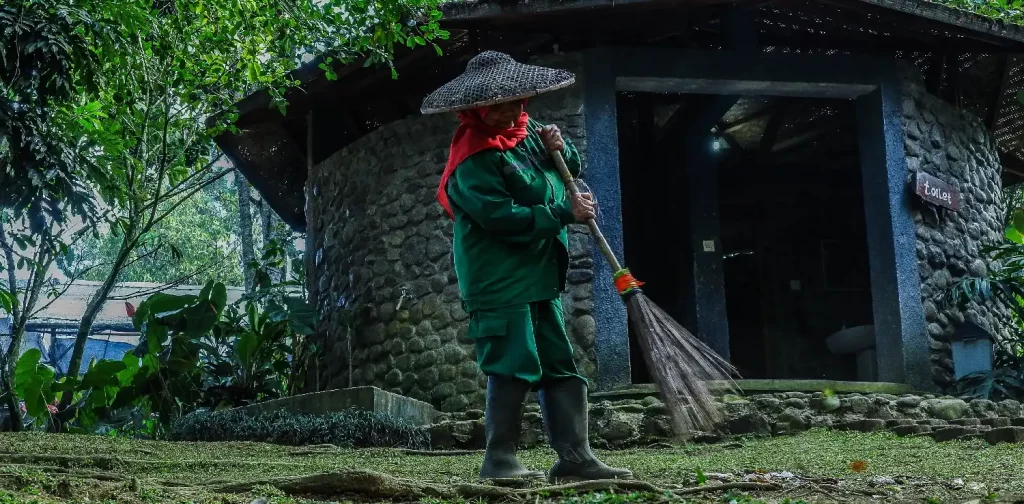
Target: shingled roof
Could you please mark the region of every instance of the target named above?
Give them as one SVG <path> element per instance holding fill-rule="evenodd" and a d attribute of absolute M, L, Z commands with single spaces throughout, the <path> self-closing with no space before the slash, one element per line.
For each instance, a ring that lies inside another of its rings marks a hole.
<path fill-rule="evenodd" d="M 744 4 L 754 9 L 763 51 L 838 52 L 868 53 L 900 58 L 940 77 L 936 92 L 955 100 L 960 88 L 971 88 L 971 99 L 961 100 L 970 111 L 988 123 L 1009 163 L 1024 163 L 1024 110 L 1015 97 L 1024 87 L 1024 60 L 1015 53 L 1024 53 L 1024 27 L 924 0 L 798 0 L 794 1 L 732 0 L 478 0 L 449 2 L 443 6 L 442 26 L 452 32 L 452 38 L 441 44 L 445 54 L 439 57 L 432 49 L 399 50 L 394 59 L 399 78 L 393 79 L 388 68 L 364 68 L 361 60 L 335 70 L 340 78 L 328 81 L 315 60 L 292 73 L 303 85 L 290 94 L 287 116 L 269 108 L 269 94 L 261 91 L 240 100 L 239 134 L 223 133 L 215 141 L 287 224 L 300 231 L 305 229 L 305 185 L 310 163 L 317 164 L 341 148 L 382 125 L 418 113 L 419 103 L 428 92 L 460 73 L 468 59 L 483 49 L 503 50 L 520 59 L 558 47 L 562 52 L 603 45 L 657 44 L 710 49 L 720 47 L 718 19 L 725 8 Z"/>

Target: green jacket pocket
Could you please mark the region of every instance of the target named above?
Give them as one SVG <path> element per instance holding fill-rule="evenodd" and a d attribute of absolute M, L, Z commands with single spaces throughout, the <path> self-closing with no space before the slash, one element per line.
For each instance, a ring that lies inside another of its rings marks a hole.
<path fill-rule="evenodd" d="M 485 312 L 478 312 L 472 316 L 468 330 L 468 334 L 469 338 L 474 340 L 482 338 L 497 337 L 504 337 L 507 333 L 507 320 L 503 315 Z"/>

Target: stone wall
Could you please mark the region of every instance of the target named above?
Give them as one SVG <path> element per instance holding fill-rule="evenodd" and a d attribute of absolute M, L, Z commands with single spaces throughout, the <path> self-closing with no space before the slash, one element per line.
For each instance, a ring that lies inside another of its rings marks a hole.
<path fill-rule="evenodd" d="M 983 276 L 996 265 L 986 259 L 980 251 L 985 245 L 1002 242 L 1004 204 L 1001 197 L 1001 166 L 995 140 L 981 121 L 928 93 L 918 75 L 908 74 L 904 83 L 902 108 L 905 124 L 905 145 L 908 167 L 911 172 L 921 171 L 940 178 L 957 187 L 961 192 L 961 206 L 958 212 L 949 212 L 938 219 L 927 210 L 918 207 L 914 213 L 917 230 L 916 250 L 919 261 L 922 285 L 921 292 L 932 347 L 933 381 L 942 389 L 951 385 L 953 373 L 950 345 L 945 339 L 952 335 L 956 326 L 967 318 L 1000 335 L 1000 315 L 991 308 L 972 303 L 963 311 L 941 300 L 953 283 L 964 276 Z"/>
<path fill-rule="evenodd" d="M 323 315 L 313 342 L 321 349 L 310 385 L 321 390 L 353 386 L 373 386 L 428 402 L 443 411 L 457 411 L 483 404 L 485 379 L 477 370 L 473 345 L 466 337 L 468 314 L 462 309 L 450 254 L 452 225 L 435 200 L 435 191 L 447 158 L 451 136 L 457 124 L 453 115 L 416 116 L 385 125 L 343 149 L 315 168 L 312 203 L 316 217 L 314 244 L 317 248 L 314 276 L 318 281 L 318 311 Z M 566 322 L 583 372 L 595 378 L 594 342 L 597 329 L 592 314 L 590 241 L 584 226 L 572 226 L 570 237 L 570 288 L 563 296 Z M 582 85 L 533 99 L 527 110 L 539 121 L 557 123 L 585 154 L 586 142 L 583 124 Z M 547 55 L 533 61 L 539 64 L 568 68 L 582 81 L 582 59 L 577 55 Z"/>
<path fill-rule="evenodd" d="M 901 436 L 928 436 L 940 441 L 980 438 L 992 443 L 1009 442 L 1024 443 L 1024 409 L 1019 402 L 1011 400 L 997 402 L 978 400 L 967 402 L 957 398 L 928 395 L 849 394 L 829 395 L 822 393 L 787 392 L 783 393 L 752 395 L 748 397 L 726 396 L 718 399 L 725 420 L 715 432 L 701 433 L 693 438 L 693 442 L 715 442 L 734 437 L 787 435 L 818 428 L 867 432 L 888 431 Z M 591 403 L 589 422 L 590 441 L 595 448 L 620 449 L 657 446 L 673 439 L 665 405 L 653 397 Z M 449 415 L 430 428 L 432 449 L 479 449 L 484 447 L 483 411 L 472 410 L 463 414 Z M 523 422 L 522 447 L 532 447 L 544 444 L 546 439 L 541 415 L 536 404 L 529 404 Z"/>

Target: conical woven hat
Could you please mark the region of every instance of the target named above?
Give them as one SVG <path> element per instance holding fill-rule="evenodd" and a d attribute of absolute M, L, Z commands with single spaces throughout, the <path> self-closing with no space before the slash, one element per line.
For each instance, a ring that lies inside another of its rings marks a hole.
<path fill-rule="evenodd" d="M 576 77 L 568 71 L 518 63 L 510 55 L 492 51 L 485 51 L 470 60 L 464 73 L 427 96 L 422 104 L 421 113 L 428 114 L 466 110 L 478 107 L 519 100 L 573 85 Z"/>

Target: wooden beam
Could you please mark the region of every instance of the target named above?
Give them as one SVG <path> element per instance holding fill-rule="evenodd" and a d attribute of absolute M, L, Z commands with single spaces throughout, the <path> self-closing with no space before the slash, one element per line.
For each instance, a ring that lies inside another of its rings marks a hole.
<path fill-rule="evenodd" d="M 754 112 L 729 123 L 722 123 L 722 131 L 726 133 L 730 133 L 736 129 L 749 122 L 774 112 L 779 108 L 781 100 L 770 103 Z"/>
<path fill-rule="evenodd" d="M 306 138 L 306 166 L 307 174 L 305 188 L 306 209 L 305 207 L 306 231 L 304 256 L 307 296 L 307 302 L 316 308 L 318 299 L 317 287 L 318 279 L 316 272 L 315 256 L 317 235 L 315 211 L 316 206 L 314 202 L 316 197 L 314 193 L 315 184 L 314 167 L 314 145 L 313 141 L 314 131 L 314 111 L 310 110 L 307 114 L 306 121 L 307 125 Z"/>
<path fill-rule="evenodd" d="M 775 107 L 775 111 L 770 117 L 760 140 L 759 151 L 763 153 L 771 152 L 777 141 L 779 132 L 784 121 L 788 109 L 786 102 L 781 102 Z"/>
<path fill-rule="evenodd" d="M 921 25 L 921 21 L 938 23 L 946 26 L 947 29 L 967 37 L 999 45 L 1011 45 L 1024 43 L 1024 28 L 1013 24 L 995 20 L 966 10 L 951 8 L 932 2 L 924 2 L 917 0 L 822 0 L 827 3 L 846 8 L 860 9 L 852 4 L 859 3 L 866 7 L 878 10 L 884 10 L 903 15 L 898 17 L 915 25 Z"/>
<path fill-rule="evenodd" d="M 928 92 L 935 96 L 939 96 L 945 77 L 945 73 L 947 57 L 946 53 L 942 52 L 935 52 L 930 59 L 931 61 L 925 77 L 925 87 Z"/>
<path fill-rule="evenodd" d="M 484 21 L 493 21 L 499 19 L 503 22 L 513 22 L 556 14 L 575 14 L 581 11 L 591 13 L 603 11 L 613 16 L 616 9 L 641 8 L 661 8 L 677 10 L 685 7 L 712 5 L 735 4 L 737 0 L 532 0 L 530 1 L 493 1 L 471 2 L 449 1 L 442 6 L 443 17 L 441 23 L 445 26 L 459 27 Z M 755 3 L 747 0 L 742 3 Z"/>
<path fill-rule="evenodd" d="M 776 155 L 779 155 L 785 152 L 790 151 L 803 145 L 819 137 L 834 129 L 830 127 L 822 127 L 789 138 L 772 146 L 769 152 Z"/>
<path fill-rule="evenodd" d="M 691 95 L 678 95 L 683 99 L 679 106 L 660 128 L 657 128 L 656 137 L 657 148 L 660 150 L 668 138 L 678 138 L 682 133 L 685 128 L 685 111 L 692 102 Z"/>
<path fill-rule="evenodd" d="M 996 121 L 999 114 L 999 109 L 1001 105 L 1002 98 L 1005 93 L 1010 80 L 1011 73 L 1013 66 L 1014 59 L 1008 55 L 1004 55 L 1004 68 L 998 91 L 990 102 L 990 106 L 986 120 L 989 127 L 990 131 L 994 130 Z"/>

